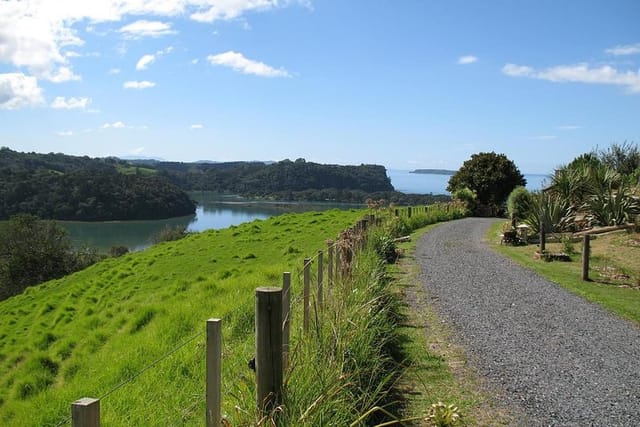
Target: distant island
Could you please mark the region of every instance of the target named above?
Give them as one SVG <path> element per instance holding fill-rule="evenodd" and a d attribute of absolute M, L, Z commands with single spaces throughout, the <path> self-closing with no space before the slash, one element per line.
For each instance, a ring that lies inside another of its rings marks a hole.
<path fill-rule="evenodd" d="M 411 173 L 421 174 L 442 175 L 447 175 L 451 176 L 455 174 L 456 172 L 457 171 L 442 169 L 417 169 L 410 172 Z"/>

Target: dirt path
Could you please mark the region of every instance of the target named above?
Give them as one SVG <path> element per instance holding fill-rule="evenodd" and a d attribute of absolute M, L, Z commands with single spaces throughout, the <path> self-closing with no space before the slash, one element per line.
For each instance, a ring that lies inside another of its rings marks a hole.
<path fill-rule="evenodd" d="M 444 224 L 422 236 L 416 250 L 416 260 L 421 266 L 421 280 L 441 319 L 451 325 L 457 342 L 464 347 L 471 366 L 499 392 L 498 400 L 528 417 L 517 424 L 536 426 L 640 426 L 640 328 L 613 315 L 502 257 L 481 241 L 492 219 L 469 218 Z"/>

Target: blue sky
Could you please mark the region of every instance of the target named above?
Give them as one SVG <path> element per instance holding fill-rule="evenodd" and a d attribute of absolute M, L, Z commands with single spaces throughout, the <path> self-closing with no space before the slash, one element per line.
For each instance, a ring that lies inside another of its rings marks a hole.
<path fill-rule="evenodd" d="M 494 151 L 508 155 L 524 173 L 546 173 L 584 152 L 622 142 L 640 142 L 640 0 L 536 0 L 393 0 L 117 0 L 7 0 L 0 2 L 0 145 L 20 151 L 53 152 L 93 156 L 143 156 L 182 161 L 280 160 L 286 158 L 338 164 L 376 163 L 395 169 L 434 168 L 456 169 L 475 152 Z"/>

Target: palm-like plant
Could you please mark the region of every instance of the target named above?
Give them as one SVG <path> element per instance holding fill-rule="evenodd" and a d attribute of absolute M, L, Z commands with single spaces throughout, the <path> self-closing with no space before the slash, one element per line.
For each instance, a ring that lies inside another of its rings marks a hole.
<path fill-rule="evenodd" d="M 525 223 L 531 227 L 532 232 L 539 233 L 540 229 L 540 223 L 544 224 L 545 232 L 562 232 L 568 230 L 571 225 L 574 221 L 574 212 L 568 199 L 553 193 L 542 193 L 534 192 L 532 194 L 530 208 L 525 219 Z"/>

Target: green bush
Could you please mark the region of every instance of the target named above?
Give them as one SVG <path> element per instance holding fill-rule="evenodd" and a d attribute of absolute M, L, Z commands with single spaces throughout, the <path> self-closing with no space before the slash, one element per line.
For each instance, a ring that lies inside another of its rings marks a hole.
<path fill-rule="evenodd" d="M 532 206 L 532 196 L 526 188 L 522 186 L 518 186 L 510 193 L 507 199 L 507 211 L 511 220 L 514 222 L 519 222 L 523 220 L 527 217 Z"/>
<path fill-rule="evenodd" d="M 183 238 L 188 234 L 186 226 L 182 225 L 178 225 L 173 227 L 167 225 L 163 229 L 156 233 L 151 237 L 151 241 L 155 244 L 163 242 L 174 241 L 179 240 Z"/>

